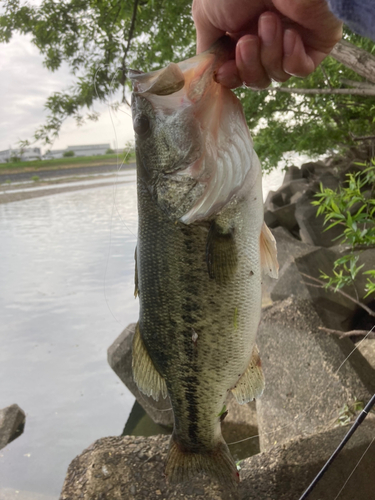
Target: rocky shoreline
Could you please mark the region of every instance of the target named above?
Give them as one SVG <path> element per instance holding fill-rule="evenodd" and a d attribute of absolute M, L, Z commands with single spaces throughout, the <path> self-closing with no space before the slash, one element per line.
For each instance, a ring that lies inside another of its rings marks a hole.
<path fill-rule="evenodd" d="M 315 217 L 316 211 L 311 202 L 321 183 L 334 189 L 342 182 L 346 172 L 358 168 L 353 161 L 341 166 L 331 160 L 331 164 L 307 163 L 300 169 L 293 167 L 286 172 L 284 183 L 278 191 L 270 193 L 265 204 L 265 218 L 277 241 L 280 276 L 278 281 L 264 280 L 263 295 L 264 309 L 258 335 L 258 341 L 266 383 L 265 393 L 257 402 L 241 407 L 228 400 L 228 415 L 222 423 L 223 435 L 227 426 L 233 430 L 228 443 L 244 439 L 241 432 L 248 423 L 257 430 L 251 439 L 259 439 L 260 452 L 247 450 L 247 458 L 241 462 L 241 482 L 235 494 L 223 491 L 207 477 L 200 477 L 186 485 L 172 486 L 167 484 L 163 472 L 169 437 L 162 435 L 148 437 L 132 436 L 101 438 L 71 462 L 60 500 L 82 499 L 87 500 L 205 498 L 214 500 L 235 498 L 246 500 L 289 500 L 298 498 L 333 452 L 360 411 L 375 391 L 375 338 L 366 338 L 357 349 L 352 339 L 327 334 L 327 327 L 343 333 L 360 322 L 370 330 L 375 318 L 366 317 L 357 303 L 340 294 L 325 290 L 314 282 L 323 270 L 331 271 L 334 260 L 346 250 L 332 243 L 334 231 L 323 233 L 321 219 Z M 333 500 L 340 492 L 340 499 L 369 498 L 373 495 L 373 465 L 375 461 L 375 447 L 371 445 L 375 431 L 375 414 L 371 413 L 355 434 L 311 495 L 311 500 Z M 168 400 L 157 402 L 140 394 L 132 378 L 131 349 L 134 325 L 129 325 L 108 350 L 109 364 L 152 419 L 167 428 L 171 428 L 172 416 Z M 373 249 L 360 254 L 364 266 L 374 265 L 375 253 Z M 358 297 L 372 307 L 371 298 L 365 299 L 363 295 Z M 231 449 L 236 460 L 240 456 Z"/>

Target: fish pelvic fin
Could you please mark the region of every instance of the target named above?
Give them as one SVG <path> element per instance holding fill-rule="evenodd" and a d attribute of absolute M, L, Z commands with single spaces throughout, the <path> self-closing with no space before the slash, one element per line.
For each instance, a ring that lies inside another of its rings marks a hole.
<path fill-rule="evenodd" d="M 232 490 L 236 487 L 240 480 L 236 465 L 227 445 L 224 441 L 220 441 L 216 447 L 210 451 L 200 452 L 184 451 L 177 441 L 174 434 L 172 434 L 166 465 L 165 472 L 168 481 L 173 484 L 185 482 L 193 478 L 199 473 L 205 473 L 217 481 L 224 487 Z"/>
<path fill-rule="evenodd" d="M 140 334 L 139 324 L 137 324 L 133 340 L 132 355 L 132 364 L 133 378 L 139 390 L 144 394 L 148 396 L 152 396 L 157 402 L 161 394 L 163 398 L 167 398 L 167 387 L 164 379 L 156 369 L 154 364 L 149 355 Z"/>
<path fill-rule="evenodd" d="M 248 367 L 242 375 L 233 389 L 232 387 L 232 392 L 239 404 L 245 404 L 261 396 L 263 392 L 265 384 L 259 353 L 257 346 L 255 344 L 253 351 Z"/>
<path fill-rule="evenodd" d="M 278 279 L 278 274 L 279 266 L 277 258 L 277 252 L 276 241 L 273 235 L 267 225 L 263 221 L 263 224 L 260 236 L 260 246 L 261 266 L 263 271 L 267 274 L 273 278 Z"/>

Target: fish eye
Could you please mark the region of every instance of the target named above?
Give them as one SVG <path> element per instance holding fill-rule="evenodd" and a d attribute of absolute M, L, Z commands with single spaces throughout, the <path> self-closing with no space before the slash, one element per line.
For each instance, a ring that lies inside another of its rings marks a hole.
<path fill-rule="evenodd" d="M 137 135 L 142 136 L 146 134 L 150 128 L 150 124 L 149 120 L 147 116 L 143 114 L 144 115 L 137 116 L 134 121 L 133 125 L 134 131 L 135 131 Z"/>

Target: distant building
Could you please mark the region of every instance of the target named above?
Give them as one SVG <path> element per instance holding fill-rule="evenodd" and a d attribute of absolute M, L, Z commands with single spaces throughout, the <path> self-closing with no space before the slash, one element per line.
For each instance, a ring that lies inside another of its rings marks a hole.
<path fill-rule="evenodd" d="M 47 160 L 52 159 L 56 159 L 61 158 L 63 157 L 63 153 L 67 150 L 66 149 L 62 149 L 60 150 L 53 150 L 47 151 L 43 157 L 43 159 Z"/>
<path fill-rule="evenodd" d="M 6 150 L 0 151 L 0 162 L 3 163 L 13 161 L 13 159 L 17 159 L 19 161 L 27 161 L 40 160 L 42 156 L 40 147 L 35 147 L 33 148 L 18 148 L 14 149 L 10 148 Z"/>
<path fill-rule="evenodd" d="M 73 151 L 75 156 L 77 157 L 88 156 L 105 155 L 108 149 L 110 149 L 110 144 L 97 144 L 95 145 L 86 145 L 68 146 L 66 150 L 67 151 Z"/>

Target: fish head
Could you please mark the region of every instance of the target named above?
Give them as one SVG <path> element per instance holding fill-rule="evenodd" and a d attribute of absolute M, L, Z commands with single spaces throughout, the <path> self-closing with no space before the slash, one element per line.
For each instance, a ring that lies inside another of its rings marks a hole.
<path fill-rule="evenodd" d="M 138 176 L 146 185 L 156 203 L 173 220 L 179 220 L 187 224 L 201 220 L 207 220 L 219 212 L 240 190 L 250 172 L 255 181 L 260 163 L 254 162 L 252 142 L 240 102 L 232 92 L 215 81 L 215 72 L 230 56 L 233 46 L 226 40 L 221 39 L 209 51 L 177 64 L 171 63 L 166 68 L 148 73 L 130 72 L 129 76 L 133 83 L 132 105 L 133 125 L 135 133 Z"/>

